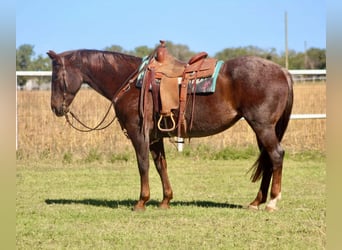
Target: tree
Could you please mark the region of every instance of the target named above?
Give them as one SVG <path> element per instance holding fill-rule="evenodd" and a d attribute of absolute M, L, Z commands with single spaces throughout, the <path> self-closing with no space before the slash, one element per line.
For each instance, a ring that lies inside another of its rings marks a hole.
<path fill-rule="evenodd" d="M 276 50 L 275 48 L 271 48 L 270 50 L 265 50 L 255 46 L 250 45 L 245 47 L 227 48 L 225 49 L 220 52 L 216 53 L 214 57 L 220 60 L 227 60 L 235 58 L 241 56 L 245 56 L 249 55 L 252 56 L 257 56 L 268 59 L 269 60 L 275 60 L 273 61 L 279 60 L 279 56 L 277 55 Z"/>
<path fill-rule="evenodd" d="M 138 46 L 140 47 L 136 47 L 133 52 L 128 53 L 134 55 L 138 57 L 143 57 L 148 55 L 153 52 L 154 49 L 150 48 L 149 48 L 146 46 Z"/>
<path fill-rule="evenodd" d="M 47 71 L 51 70 L 51 61 L 49 57 L 44 57 L 41 55 L 39 55 L 36 59 L 32 60 L 32 61 L 30 66 L 31 70 L 40 71 Z M 45 76 L 42 76 L 35 78 L 38 85 L 49 82 L 49 81 L 51 78 L 52 77 Z"/>
<path fill-rule="evenodd" d="M 31 70 L 31 65 L 32 63 L 31 58 L 34 54 L 34 49 L 33 51 L 34 46 L 29 44 L 23 44 L 17 49 L 16 50 L 16 70 L 23 71 Z M 19 77 L 17 80 L 17 82 L 19 86 L 24 86 L 28 80 L 27 77 Z"/>
<path fill-rule="evenodd" d="M 31 63 L 31 59 L 34 54 L 34 49 L 33 51 L 34 46 L 29 44 L 23 44 L 17 49 L 16 50 L 16 70 L 30 70 Z"/>
<path fill-rule="evenodd" d="M 118 45 L 110 45 L 112 46 L 105 47 L 104 50 L 109 51 L 115 52 L 124 53 L 124 51 L 122 47 Z"/>
<path fill-rule="evenodd" d="M 311 69 L 325 69 L 326 67 L 326 55 L 325 50 L 316 48 L 310 48 L 306 53 L 307 58 L 306 63 L 306 68 Z"/>
<path fill-rule="evenodd" d="M 169 53 L 178 59 L 182 61 L 188 61 L 192 56 L 196 54 L 195 52 L 191 51 L 187 45 L 179 44 L 174 44 L 174 43 L 170 41 L 166 41 L 166 46 L 168 50 Z"/>
<path fill-rule="evenodd" d="M 289 69 L 326 69 L 326 49 L 310 48 L 305 53 L 297 52 L 293 50 L 289 50 Z M 255 46 L 250 45 L 250 46 L 231 48 L 227 48 L 215 54 L 215 58 L 222 60 L 228 60 L 239 56 L 252 55 L 262 57 L 275 62 L 283 66 L 285 65 L 285 57 L 284 53 L 278 54 L 275 48 L 265 50 Z M 51 69 L 49 57 L 40 55 L 34 59 L 34 46 L 29 44 L 23 44 L 18 47 L 16 51 L 16 70 L 49 70 Z M 181 44 L 176 44 L 171 41 L 166 41 L 166 46 L 170 54 L 182 61 L 188 61 L 196 52 L 191 51 L 187 45 Z M 158 42 L 153 49 L 146 46 L 138 46 L 132 51 L 128 51 L 119 45 L 112 45 L 104 48 L 104 50 L 129 54 L 141 57 L 148 55 L 160 44 Z M 24 85 L 26 81 L 25 77 L 21 77 L 18 80 L 19 85 Z"/>
<path fill-rule="evenodd" d="M 35 53 L 34 50 L 34 46 L 29 44 L 23 44 L 16 49 L 16 70 L 21 71 L 46 71 L 51 70 L 51 63 L 50 59 L 46 56 L 47 57 L 43 57 L 41 54 L 36 58 L 34 58 Z M 18 80 L 18 85 L 23 87 L 26 83 L 28 79 L 28 77 L 19 77 Z M 44 82 L 47 82 L 47 77 L 34 77 L 36 80 L 38 84 L 40 84 Z"/>
<path fill-rule="evenodd" d="M 29 69 L 30 68 L 31 70 L 42 71 L 47 71 L 51 70 L 51 61 L 49 57 L 44 57 L 41 55 L 40 54 L 37 58 L 31 61 Z"/>
<path fill-rule="evenodd" d="M 304 58 L 304 54 L 302 53 L 297 53 L 297 52 L 293 50 L 289 50 L 288 54 L 289 66 L 288 64 L 289 69 L 305 69 Z"/>

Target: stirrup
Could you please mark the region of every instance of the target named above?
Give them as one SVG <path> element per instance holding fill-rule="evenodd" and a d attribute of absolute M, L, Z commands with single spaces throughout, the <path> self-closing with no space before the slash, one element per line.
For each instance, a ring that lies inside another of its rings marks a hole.
<path fill-rule="evenodd" d="M 173 117 L 174 116 L 172 112 L 170 115 L 160 115 L 160 117 L 157 124 L 158 129 L 163 132 L 170 132 L 174 130 L 176 126 L 176 124 Z M 172 127 L 170 128 L 162 128 L 160 122 L 161 124 L 162 119 L 166 117 L 170 117 L 172 122 Z"/>

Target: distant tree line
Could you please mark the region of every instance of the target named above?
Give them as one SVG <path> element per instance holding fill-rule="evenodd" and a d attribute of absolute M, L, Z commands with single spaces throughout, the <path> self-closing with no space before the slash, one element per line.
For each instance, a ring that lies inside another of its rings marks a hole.
<path fill-rule="evenodd" d="M 326 69 L 326 49 L 310 48 L 303 52 L 297 52 L 293 50 L 289 50 L 288 57 L 289 69 Z M 35 56 L 34 45 L 26 44 L 22 44 L 16 50 L 16 71 L 40 71 L 51 70 L 51 62 L 47 55 L 41 55 Z M 228 48 L 216 53 L 213 57 L 222 60 L 226 60 L 245 55 L 253 55 L 265 58 L 275 62 L 284 67 L 285 65 L 285 52 L 279 53 L 274 48 L 268 49 L 264 49 L 254 46 L 247 46 L 243 47 Z M 166 42 L 168 50 L 171 54 L 180 60 L 185 61 L 189 60 L 189 58 L 198 52 L 191 51 L 187 45 L 180 44 L 176 44 L 170 41 Z M 133 51 L 125 50 L 121 45 L 112 45 L 104 48 L 103 50 L 113 51 L 142 57 L 151 53 L 156 47 L 150 48 L 147 46 L 137 46 Z M 27 79 L 24 76 L 17 80 L 19 85 L 24 85 Z"/>
<path fill-rule="evenodd" d="M 317 48 L 310 48 L 305 52 L 297 52 L 293 50 L 289 50 L 289 54 L 288 58 L 289 62 L 289 69 L 326 69 L 326 50 Z M 221 60 L 226 60 L 234 58 L 240 56 L 248 55 L 252 55 L 262 57 L 275 62 L 285 67 L 285 53 L 278 54 L 275 48 L 267 50 L 254 46 L 247 46 L 245 47 L 227 48 L 221 51 L 216 53 L 213 57 Z M 188 46 L 180 44 L 175 44 L 170 41 L 166 42 L 169 52 L 174 56 L 180 60 L 186 61 L 192 56 L 196 54 L 196 52 L 190 50 Z M 147 55 L 155 49 L 144 46 L 136 47 L 133 51 L 129 51 L 125 50 L 120 46 L 116 45 L 112 45 L 112 46 L 104 48 L 104 50 L 114 51 L 129 54 L 135 55 L 141 57 Z"/>

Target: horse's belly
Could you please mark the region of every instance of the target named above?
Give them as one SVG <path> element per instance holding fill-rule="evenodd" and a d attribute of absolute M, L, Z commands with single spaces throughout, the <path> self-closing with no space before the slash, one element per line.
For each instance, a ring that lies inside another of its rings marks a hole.
<path fill-rule="evenodd" d="M 209 116 L 196 119 L 194 116 L 194 119 L 193 124 L 191 128 L 189 126 L 188 130 L 188 134 L 187 137 L 203 137 L 213 135 L 222 132 L 227 129 L 234 125 L 241 117 L 239 116 L 235 112 L 227 114 L 227 112 L 223 114 L 217 114 L 211 113 Z"/>

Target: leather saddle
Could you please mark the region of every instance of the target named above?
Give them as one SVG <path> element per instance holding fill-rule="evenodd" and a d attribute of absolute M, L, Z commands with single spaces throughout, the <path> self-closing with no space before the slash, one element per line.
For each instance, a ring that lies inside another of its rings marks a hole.
<path fill-rule="evenodd" d="M 156 49 L 149 61 L 147 67 L 144 77 L 143 82 L 142 92 L 145 92 L 142 97 L 146 95 L 146 91 L 148 91 L 151 86 L 153 101 L 153 110 L 155 116 L 159 116 L 157 124 L 158 129 L 163 132 L 172 132 L 178 125 L 178 136 L 180 137 L 186 135 L 187 127 L 186 129 L 185 112 L 188 90 L 188 86 L 189 82 L 192 82 L 192 86 L 195 90 L 197 80 L 202 78 L 209 77 L 214 73 L 215 67 L 217 60 L 212 58 L 207 58 L 208 54 L 205 52 L 201 52 L 192 57 L 187 63 L 179 60 L 169 54 L 165 45 L 165 41 L 160 41 L 160 45 Z M 177 125 L 174 119 L 174 112 L 178 111 L 178 118 Z M 171 119 L 171 127 L 166 125 L 170 123 L 165 122 L 165 119 Z M 194 106 L 194 98 L 193 100 L 193 107 L 191 117 L 192 121 Z M 193 99 L 196 93 L 193 90 Z M 161 123 L 164 119 L 164 127 Z"/>

